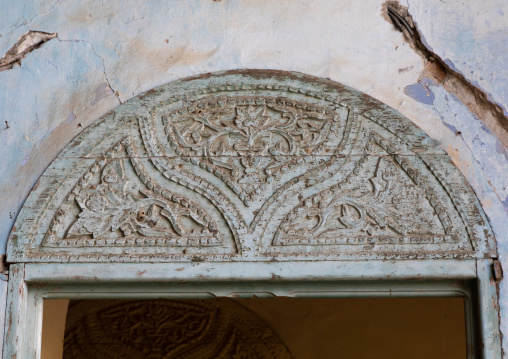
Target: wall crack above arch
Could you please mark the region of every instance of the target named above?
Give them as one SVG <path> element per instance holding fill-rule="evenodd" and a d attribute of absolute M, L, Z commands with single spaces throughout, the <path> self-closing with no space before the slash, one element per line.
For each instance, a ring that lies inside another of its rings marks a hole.
<path fill-rule="evenodd" d="M 476 86 L 454 67 L 452 62 L 448 59 L 444 59 L 430 48 L 416 22 L 411 15 L 409 7 L 402 6 L 398 1 L 388 0 L 383 5 L 382 16 L 394 24 L 395 28 L 402 32 L 405 40 L 417 54 L 421 56 L 424 62 L 424 68 L 417 83 L 406 87 L 404 91 L 407 95 L 420 102 L 427 104 L 433 104 L 433 95 L 430 86 L 441 85 L 448 92 L 462 103 L 493 132 L 506 148 L 508 148 L 508 119 L 502 106 L 492 100 L 490 95 L 478 86 Z"/>
<path fill-rule="evenodd" d="M 64 39 L 58 38 L 58 41 L 63 42 L 83 42 L 89 45 L 94 55 L 98 57 L 100 60 L 102 64 L 103 72 L 105 81 L 107 85 L 111 91 L 115 96 L 119 103 L 119 105 L 123 103 L 120 97 L 120 96 L 119 92 L 114 90 L 109 80 L 108 76 L 106 72 L 106 68 L 104 59 L 96 50 L 94 46 L 90 41 L 81 39 Z"/>

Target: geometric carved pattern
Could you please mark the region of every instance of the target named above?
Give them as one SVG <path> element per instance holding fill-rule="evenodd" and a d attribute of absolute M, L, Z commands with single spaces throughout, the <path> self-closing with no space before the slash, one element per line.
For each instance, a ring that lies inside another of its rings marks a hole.
<path fill-rule="evenodd" d="M 261 359 L 270 358 L 288 359 L 293 357 L 277 334 L 259 317 L 233 300 L 225 298 L 204 300 L 139 300 L 133 301 L 111 300 L 98 300 L 71 302 L 67 317 L 64 345 L 64 359 L 101 359 L 105 358 L 116 359 L 168 359 L 257 358 Z"/>
<path fill-rule="evenodd" d="M 47 170 L 28 199 L 12 234 L 8 249 L 8 260 L 19 261 L 116 261 L 261 260 L 393 258 L 465 258 L 490 256 L 495 253 L 495 245 L 489 224 L 473 192 L 444 151 L 406 118 L 374 100 L 336 83 L 289 73 L 236 71 L 176 82 L 148 92 L 122 105 L 78 136 Z"/>

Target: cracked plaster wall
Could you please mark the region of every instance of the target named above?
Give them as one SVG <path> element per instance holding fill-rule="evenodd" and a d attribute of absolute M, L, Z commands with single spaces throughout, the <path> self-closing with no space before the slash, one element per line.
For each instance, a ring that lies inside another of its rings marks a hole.
<path fill-rule="evenodd" d="M 508 37 L 507 33 L 508 19 L 508 2 L 496 0 L 480 1 L 467 1 L 469 2 L 444 0 L 421 1 L 409 0 L 409 10 L 412 15 L 417 17 L 418 28 L 424 36 L 423 40 L 430 50 L 438 54 L 451 68 L 465 76 L 470 82 L 487 93 L 492 101 L 502 107 L 505 115 L 508 115 L 508 87 L 506 83 L 506 74 L 508 70 Z M 451 30 L 455 36 L 450 36 Z"/>
<path fill-rule="evenodd" d="M 383 1 L 309 0 L 305 1 L 201 0 L 154 2 L 73 0 L 3 1 L 0 17 L 0 56 L 4 54 L 29 30 L 58 33 L 58 37 L 27 55 L 17 67 L 0 73 L 0 252 L 4 254 L 7 238 L 16 216 L 32 186 L 61 149 L 87 125 L 122 102 L 142 92 L 176 79 L 207 72 L 243 68 L 264 68 L 297 71 L 338 81 L 373 96 L 401 112 L 439 142 L 469 181 L 483 204 L 499 243 L 500 255 L 504 268 L 508 268 L 508 152 L 490 130 L 454 96 L 432 81 L 424 83 L 425 94 L 408 90 L 420 81 L 423 64 L 422 59 L 405 42 L 402 35 L 381 14 Z M 508 110 L 508 1 L 490 0 L 484 2 L 448 0 L 409 1 L 400 1 L 407 6 L 426 44 L 452 67 L 486 92 L 494 102 Z M 505 279 L 501 284 L 502 318 L 508 318 L 508 283 Z M 501 322 L 502 331 L 508 334 L 508 319 Z M 503 344 L 507 353 L 508 342 L 505 334 Z"/>

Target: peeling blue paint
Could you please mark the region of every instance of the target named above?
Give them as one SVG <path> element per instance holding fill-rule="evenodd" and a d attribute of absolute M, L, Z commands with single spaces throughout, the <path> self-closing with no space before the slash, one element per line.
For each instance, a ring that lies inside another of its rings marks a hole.
<path fill-rule="evenodd" d="M 432 105 L 435 97 L 434 93 L 430 90 L 430 86 L 434 85 L 433 81 L 429 79 L 424 79 L 413 85 L 406 86 L 404 89 L 404 93 L 417 101 L 428 105 Z"/>
<path fill-rule="evenodd" d="M 444 125 L 455 133 L 456 133 L 456 134 L 460 132 L 456 127 L 446 122 L 443 118 L 442 116 L 441 119 L 442 120 Z"/>
<path fill-rule="evenodd" d="M 508 195 L 507 195 L 504 200 L 501 201 L 501 202 L 503 206 L 506 211 L 507 215 L 508 213 Z"/>
<path fill-rule="evenodd" d="M 462 73 L 449 58 L 445 59 L 442 61 L 451 69 L 457 73 L 462 74 Z"/>
<path fill-rule="evenodd" d="M 508 88 L 506 80 L 508 73 L 508 42 L 507 23 L 504 16 L 508 9 L 508 2 L 504 0 L 492 0 L 487 2 L 475 1 L 470 2 L 434 0 L 423 2 L 415 0 L 408 0 L 411 16 L 418 25 L 418 29 L 423 41 L 431 51 L 441 57 L 450 68 L 464 76 L 466 80 L 489 95 L 489 100 L 503 107 L 504 115 L 508 117 Z"/>

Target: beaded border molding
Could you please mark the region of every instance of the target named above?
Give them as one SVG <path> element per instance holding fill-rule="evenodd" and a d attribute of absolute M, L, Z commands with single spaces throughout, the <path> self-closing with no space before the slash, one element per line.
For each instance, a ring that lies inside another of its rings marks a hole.
<path fill-rule="evenodd" d="M 76 137 L 45 171 L 29 196 L 14 226 L 8 245 L 8 262 L 44 262 L 235 261 L 365 259 L 479 258 L 495 256 L 495 241 L 486 217 L 473 191 L 446 153 L 420 129 L 399 113 L 368 96 L 338 83 L 297 73 L 263 70 L 237 70 L 203 75 L 172 82 L 135 97 L 98 120 Z"/>

